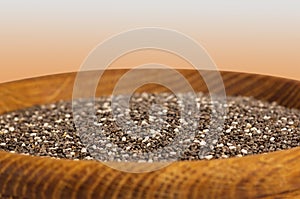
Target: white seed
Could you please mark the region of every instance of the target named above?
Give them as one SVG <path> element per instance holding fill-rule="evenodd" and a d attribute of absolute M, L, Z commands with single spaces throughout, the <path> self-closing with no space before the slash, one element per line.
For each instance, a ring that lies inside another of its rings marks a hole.
<path fill-rule="evenodd" d="M 222 142 L 221 144 L 217 144 L 216 148 L 217 147 L 223 147 L 224 145 Z"/>
<path fill-rule="evenodd" d="M 31 133 L 30 136 L 32 137 L 34 137 L 38 134 L 35 133 Z"/>
<path fill-rule="evenodd" d="M 147 136 L 141 141 L 143 142 L 147 142 L 149 140 L 149 136 Z"/>
<path fill-rule="evenodd" d="M 247 129 L 249 129 L 253 126 L 249 123 L 247 123 L 246 126 Z"/>
<path fill-rule="evenodd" d="M 126 150 L 130 150 L 131 148 L 131 146 L 127 146 L 126 149 Z"/>
<path fill-rule="evenodd" d="M 228 156 L 224 154 L 220 157 L 224 158 L 228 158 Z"/>
<path fill-rule="evenodd" d="M 286 122 L 287 120 L 287 118 L 285 117 L 281 117 L 281 121 Z"/>
<path fill-rule="evenodd" d="M 105 146 L 109 148 L 113 146 L 112 145 L 111 143 L 107 143 L 109 144 L 105 144 L 107 145 Z"/>
<path fill-rule="evenodd" d="M 257 128 L 255 127 L 253 127 L 249 130 L 253 131 L 257 131 Z"/>
<path fill-rule="evenodd" d="M 82 148 L 81 151 L 81 153 L 86 153 L 87 151 L 87 149 L 86 148 Z"/>
<path fill-rule="evenodd" d="M 196 139 L 192 142 L 196 143 L 200 143 L 198 144 L 202 143 L 198 140 Z"/>
<path fill-rule="evenodd" d="M 141 123 L 141 125 L 148 125 L 148 124 L 144 119 Z"/>
<path fill-rule="evenodd" d="M 58 123 L 61 123 L 62 121 L 62 119 L 59 119 L 54 122 Z"/>
<path fill-rule="evenodd" d="M 208 155 L 204 157 L 205 159 L 209 160 L 213 158 L 213 155 Z"/>
<path fill-rule="evenodd" d="M 263 138 L 266 139 L 267 137 L 267 135 L 263 135 Z"/>
<path fill-rule="evenodd" d="M 247 150 L 245 149 L 241 149 L 241 151 L 243 154 L 247 154 Z"/>
<path fill-rule="evenodd" d="M 261 130 L 259 130 L 255 131 L 259 134 L 261 134 Z"/>

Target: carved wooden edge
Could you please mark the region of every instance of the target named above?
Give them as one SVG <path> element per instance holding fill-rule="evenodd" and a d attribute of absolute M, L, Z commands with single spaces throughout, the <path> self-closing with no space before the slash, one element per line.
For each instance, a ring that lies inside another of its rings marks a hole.
<path fill-rule="evenodd" d="M 45 76 L 0 84 L 0 113 L 18 109 L 38 104 L 55 102 L 61 100 L 68 100 L 72 99 L 72 95 L 74 83 L 77 74 L 75 73 L 69 73 Z M 270 101 L 276 101 L 280 104 L 289 107 L 300 108 L 300 93 L 299 89 L 300 85 L 300 81 L 262 75 L 244 73 L 221 71 L 220 73 L 223 79 L 227 95 L 237 95 L 252 96 L 258 99 Z M 105 71 L 99 84 L 96 95 L 110 95 L 119 78 L 129 70 L 127 69 L 114 69 Z M 190 83 L 195 90 L 198 91 L 208 92 L 208 90 L 203 79 L 196 70 L 183 69 L 178 70 Z M 161 87 L 157 87 L 153 86 L 145 87 L 147 92 L 159 92 L 164 91 Z M 202 74 L 207 76 L 211 80 L 219 74 L 211 71 L 202 71 Z M 220 86 L 216 84 L 213 90 L 217 92 Z"/>
<path fill-rule="evenodd" d="M 108 167 L 103 164 L 92 161 L 80 161 L 58 160 L 47 158 L 25 156 L 0 152 L 0 161 L 1 165 L 0 172 L 0 192 L 2 195 L 26 198 L 54 198 L 147 198 L 254 198 L 283 197 L 298 195 L 300 188 L 300 169 L 299 165 L 300 151 L 299 147 L 294 149 L 262 155 L 257 155 L 240 158 L 234 158 L 219 160 L 205 161 L 196 161 L 190 162 L 186 161 L 176 162 L 165 168 L 149 173 L 142 173 L 138 174 L 121 172 Z"/>

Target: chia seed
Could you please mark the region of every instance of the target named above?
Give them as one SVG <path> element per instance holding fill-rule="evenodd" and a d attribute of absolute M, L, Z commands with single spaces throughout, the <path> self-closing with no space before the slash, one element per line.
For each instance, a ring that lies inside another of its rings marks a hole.
<path fill-rule="evenodd" d="M 119 111 L 117 117 L 124 118 L 121 122 L 126 131 L 119 127 L 112 113 L 111 97 L 101 97 L 95 99 L 95 120 L 93 124 L 95 129 L 100 127 L 108 140 L 96 140 L 97 144 L 86 146 L 77 132 L 72 112 L 72 101 L 61 101 L 51 104 L 39 105 L 20 110 L 5 113 L 0 116 L 0 150 L 21 154 L 78 160 L 93 160 L 92 150 L 96 150 L 103 155 L 108 155 L 110 159 L 121 161 L 123 156 L 127 158 L 128 154 L 120 154 L 114 149 L 115 145 L 126 151 L 134 154 L 151 152 L 172 143 L 184 128 L 180 125 L 190 126 L 189 121 L 181 119 L 178 106 L 181 102 L 172 94 L 163 93 L 157 94 L 144 93 L 132 95 L 130 103 L 130 110 Z M 240 157 L 248 155 L 265 153 L 289 149 L 300 145 L 300 110 L 287 108 L 276 104 L 258 100 L 251 97 L 239 97 L 227 96 L 227 102 L 219 105 L 226 109 L 225 122 L 223 128 L 215 128 L 210 125 L 212 109 L 209 94 L 197 93 L 196 101 L 200 111 L 193 115 L 192 110 L 185 110 L 186 115 L 192 120 L 197 119 L 197 131 L 193 132 L 193 138 L 178 141 L 183 145 L 187 145 L 184 151 L 173 149 L 157 157 L 151 157 L 147 160 L 139 160 L 139 162 L 151 162 L 180 154 L 178 160 L 208 160 L 221 158 Z M 150 106 L 154 104 L 160 106 L 162 111 L 149 113 Z M 219 136 L 216 140 L 208 141 L 212 131 L 216 131 Z M 90 102 L 79 100 L 78 105 L 93 106 Z M 97 135 L 88 134 L 93 140 Z M 84 126 L 79 130 L 83 131 L 88 129 Z M 130 120 L 138 127 L 132 127 Z M 89 114 L 82 111 L 83 116 Z M 150 125 L 152 129 L 145 130 Z M 106 148 L 112 149 L 107 153 Z M 165 98 L 167 102 L 160 101 Z"/>

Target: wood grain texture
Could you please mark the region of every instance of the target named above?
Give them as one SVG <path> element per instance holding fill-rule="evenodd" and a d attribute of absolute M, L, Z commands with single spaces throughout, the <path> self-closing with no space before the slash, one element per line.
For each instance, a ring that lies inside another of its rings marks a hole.
<path fill-rule="evenodd" d="M 300 198 L 300 147 L 294 149 L 266 154 L 220 160 L 202 161 L 182 161 L 173 163 L 169 166 L 153 172 L 136 174 L 117 171 L 97 162 L 89 161 L 56 160 L 48 158 L 34 157 L 0 152 L 0 198 L 29 199 L 49 199 L 72 198 L 76 199 L 123 198 L 211 198 Z M 76 73 L 69 73 L 0 84 L 0 113 L 39 104 L 54 102 L 62 99 L 66 100 L 72 98 L 73 85 Z M 300 82 L 280 78 L 251 74 L 228 72 L 221 72 L 227 95 L 236 95 L 253 96 L 259 99 L 274 101 L 289 107 L 300 108 Z M 99 86 L 96 95 L 109 95 L 117 81 L 128 70 L 107 70 L 100 82 L 103 86 Z M 207 87 L 197 72 L 193 70 L 178 70 L 191 84 L 195 90 L 207 92 Z M 160 92 L 165 90 L 161 87 L 157 87 L 153 84 L 142 88 L 147 92 Z M 214 78 L 215 73 L 207 71 L 207 76 Z M 214 88 L 217 92 L 219 88 L 216 84 Z"/>

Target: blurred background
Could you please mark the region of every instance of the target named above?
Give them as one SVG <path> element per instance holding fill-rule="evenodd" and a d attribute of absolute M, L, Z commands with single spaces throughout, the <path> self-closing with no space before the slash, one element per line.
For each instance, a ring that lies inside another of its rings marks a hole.
<path fill-rule="evenodd" d="M 138 27 L 152 26 L 173 29 L 183 33 L 195 39 L 205 48 L 217 65 L 220 70 L 238 71 L 273 75 L 300 80 L 300 2 L 292 0 L 220 0 L 194 1 L 190 0 L 182 1 L 160 1 L 156 0 L 148 1 L 129 0 L 123 1 L 112 0 L 108 1 L 78 1 L 60 0 L 44 1 L 30 0 L 24 1 L 18 0 L 0 1 L 0 82 L 4 82 L 50 74 L 74 71 L 79 70 L 81 64 L 91 50 L 101 42 L 115 34 Z M 146 50 L 129 54 L 117 60 L 111 67 L 129 67 L 141 62 L 158 60 L 175 67 L 188 67 L 185 63 L 167 53 Z"/>

